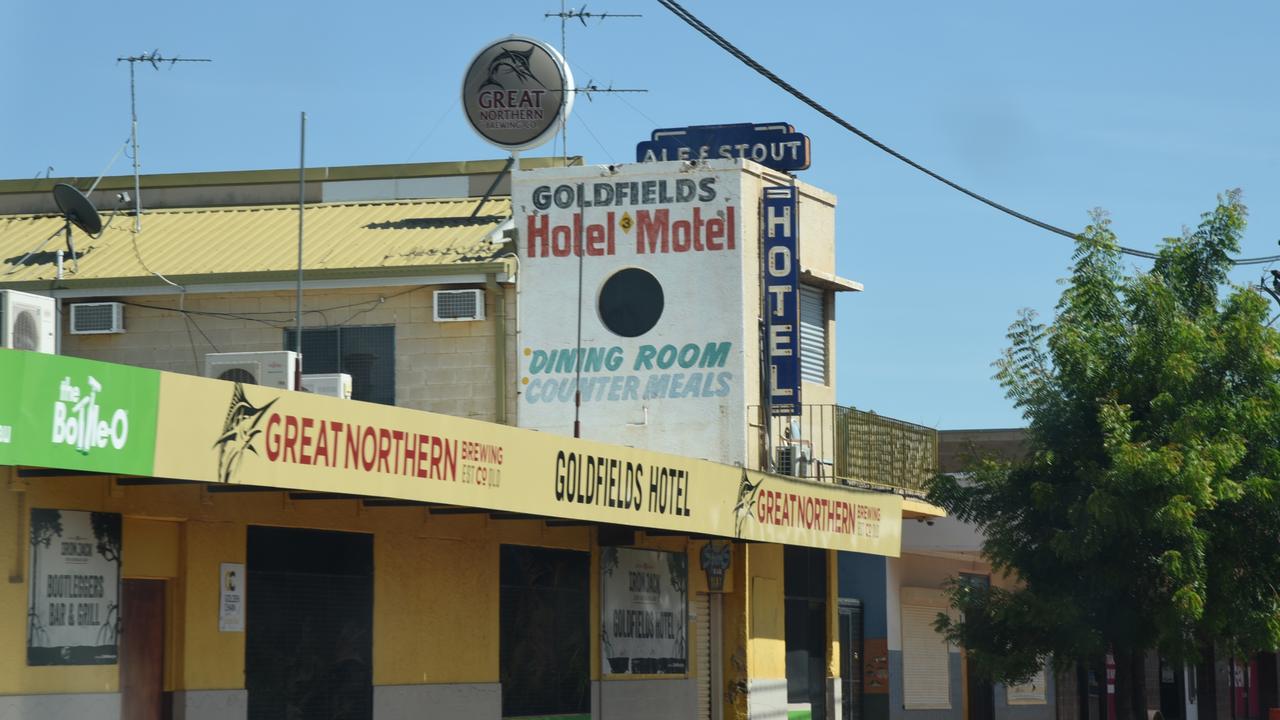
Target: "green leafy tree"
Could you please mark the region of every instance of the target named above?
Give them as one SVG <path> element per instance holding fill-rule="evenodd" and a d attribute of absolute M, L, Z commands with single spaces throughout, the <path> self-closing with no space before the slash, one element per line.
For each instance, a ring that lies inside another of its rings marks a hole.
<path fill-rule="evenodd" d="M 1012 463 L 978 461 L 967 478 L 938 477 L 930 486 L 929 499 L 956 517 L 977 526 L 985 536 L 983 551 L 995 568 L 1016 578 L 1013 590 L 953 584 L 949 590 L 962 619 L 939 618 L 938 628 L 969 651 L 978 672 L 1005 682 L 1025 679 L 1052 657 L 1062 668 L 1113 652 L 1117 662 L 1117 710 L 1122 720 L 1146 719 L 1141 657 L 1152 648 L 1175 660 L 1194 661 L 1214 645 L 1237 654 L 1280 646 L 1280 553 L 1276 552 L 1280 514 L 1280 336 L 1267 326 L 1269 303 L 1253 290 L 1228 284 L 1227 274 L 1245 226 L 1246 211 L 1237 190 L 1224 195 L 1196 229 L 1165 240 L 1150 271 L 1126 274 L 1110 223 L 1100 211 L 1078 237 L 1073 268 L 1049 325 L 1025 310 L 1010 328 L 1010 345 L 996 364 L 996 377 L 1028 422 L 1028 458 Z"/>

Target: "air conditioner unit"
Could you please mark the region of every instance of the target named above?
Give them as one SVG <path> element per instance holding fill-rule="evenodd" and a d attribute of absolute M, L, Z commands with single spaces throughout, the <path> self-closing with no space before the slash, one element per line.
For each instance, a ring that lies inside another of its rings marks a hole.
<path fill-rule="evenodd" d="M 284 389 L 294 389 L 294 381 L 297 368 L 297 353 L 293 351 L 283 351 L 210 353 L 205 355 L 205 376 L 217 379 Z"/>
<path fill-rule="evenodd" d="M 472 321 L 485 320 L 485 307 L 483 290 L 477 289 L 461 289 L 459 290 L 438 290 L 434 292 L 433 301 L 433 319 L 437 322 Z"/>
<path fill-rule="evenodd" d="M 810 445 L 806 442 L 780 444 L 776 449 L 775 472 L 780 475 L 785 475 L 797 477 L 808 477 L 810 473 L 810 466 L 812 462 L 812 451 Z"/>
<path fill-rule="evenodd" d="M 10 290 L 0 290 L 0 347 L 40 352 L 52 354 L 56 351 L 56 305 L 55 298 Z"/>
<path fill-rule="evenodd" d="M 303 390 L 316 394 L 345 399 L 350 399 L 352 395 L 352 380 L 351 375 L 344 373 L 327 373 L 325 374 L 304 374 L 301 381 Z"/>
<path fill-rule="evenodd" d="M 123 313 L 123 304 L 118 302 L 97 302 L 93 303 L 75 303 L 70 306 L 70 334 L 102 334 L 121 333 L 125 332 Z"/>

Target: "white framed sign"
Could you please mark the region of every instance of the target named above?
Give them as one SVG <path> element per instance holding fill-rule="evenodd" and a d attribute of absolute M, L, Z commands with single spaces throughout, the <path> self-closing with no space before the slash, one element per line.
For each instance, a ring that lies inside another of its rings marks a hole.
<path fill-rule="evenodd" d="M 602 612 L 602 670 L 604 674 L 686 674 L 688 670 L 687 610 L 688 606 L 688 564 L 686 554 L 606 546 L 601 553 Z"/>
<path fill-rule="evenodd" d="M 554 47 L 536 39 L 513 35 L 489 44 L 474 57 L 464 76 L 461 96 L 464 113 L 475 132 L 489 143 L 508 150 L 519 150 L 537 147 L 552 138 L 566 122 L 573 105 L 574 93 L 573 77 L 568 65 Z"/>
<path fill-rule="evenodd" d="M 246 576 L 245 565 L 241 563 L 221 563 L 219 575 L 219 632 L 244 632 L 244 603 Z"/>
<path fill-rule="evenodd" d="M 31 548 L 29 598 L 27 624 L 28 666 L 116 664 L 118 655 L 121 538 L 122 523 L 120 514 L 40 508 L 32 508 L 30 516 L 29 543 Z"/>

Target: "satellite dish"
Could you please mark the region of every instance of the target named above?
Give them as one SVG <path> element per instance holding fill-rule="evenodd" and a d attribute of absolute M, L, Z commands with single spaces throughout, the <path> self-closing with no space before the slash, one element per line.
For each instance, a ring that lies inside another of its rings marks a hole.
<path fill-rule="evenodd" d="M 64 218 L 90 236 L 97 236 L 102 230 L 102 223 L 100 215 L 89 199 L 74 186 L 60 182 L 54 186 L 53 191 L 54 199 Z"/>
<path fill-rule="evenodd" d="M 71 226 L 75 225 L 91 237 L 98 237 L 103 229 L 101 218 L 91 201 L 75 187 L 64 183 L 57 183 L 53 189 L 54 199 L 65 220 L 64 228 L 68 250 L 73 260 L 74 266 L 78 273 L 78 256 L 72 238 Z"/>

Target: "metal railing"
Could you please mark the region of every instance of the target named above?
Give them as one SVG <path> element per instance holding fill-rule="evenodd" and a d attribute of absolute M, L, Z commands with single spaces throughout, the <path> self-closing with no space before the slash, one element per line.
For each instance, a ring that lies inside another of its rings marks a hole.
<path fill-rule="evenodd" d="M 918 494 L 923 493 L 927 481 L 937 472 L 939 457 L 938 433 L 935 429 L 840 405 L 817 404 L 803 406 L 801 416 L 765 418 L 762 406 L 748 406 L 752 445 L 750 457 L 754 458 L 758 469 L 826 482 L 893 489 Z M 767 447 L 766 428 L 772 447 Z"/>

